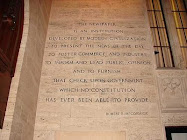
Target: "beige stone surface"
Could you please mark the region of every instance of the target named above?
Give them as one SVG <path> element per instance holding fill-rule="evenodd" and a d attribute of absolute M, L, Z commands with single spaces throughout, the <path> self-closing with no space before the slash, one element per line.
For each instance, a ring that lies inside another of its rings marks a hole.
<path fill-rule="evenodd" d="M 125 133 L 126 132 L 56 132 L 55 136 L 55 140 L 65 139 L 66 140 L 73 140 L 77 139 L 82 140 L 126 140 Z"/>
<path fill-rule="evenodd" d="M 116 118 L 112 118 L 114 119 L 108 118 L 64 118 L 61 124 L 61 128 L 56 129 L 56 130 L 45 127 L 42 129 L 35 131 L 35 135 L 34 139 L 39 140 L 56 140 L 55 137 L 56 133 L 64 133 L 68 132 L 69 133 L 73 133 L 78 131 L 84 133 L 93 133 L 93 132 L 97 133 L 105 131 L 108 132 L 108 131 L 113 132 L 121 132 L 121 131 L 125 132 L 125 135 L 126 139 L 135 140 L 139 139 L 142 140 L 153 139 L 157 140 L 162 139 L 162 134 L 160 134 L 160 123 L 159 125 L 160 120 L 156 119 L 136 119 Z M 153 130 L 152 134 L 149 130 Z M 144 127 L 141 126 L 144 125 Z"/>
<path fill-rule="evenodd" d="M 171 69 L 169 70 L 157 70 L 158 87 L 160 96 L 161 109 L 162 115 L 162 119 L 164 126 L 186 126 L 187 124 L 187 79 L 187 70 Z"/>
<path fill-rule="evenodd" d="M 186 70 L 170 70 L 166 71 L 161 70 L 157 71 L 158 81 L 161 102 L 162 110 L 166 112 L 170 110 L 172 112 L 173 109 L 176 113 L 177 109 L 180 112 L 182 110 L 185 112 L 187 109 L 187 83 Z"/>
<path fill-rule="evenodd" d="M 186 113 L 182 111 L 183 112 L 177 111 L 173 112 L 165 113 L 162 114 L 163 123 L 166 125 L 164 126 L 186 126 L 187 124 L 187 113 Z"/>
<path fill-rule="evenodd" d="M 88 0 L 53 0 L 52 5 L 44 54 L 41 80 L 40 84 L 35 126 L 34 140 L 58 140 L 63 139 L 67 140 L 72 139 L 89 139 L 91 138 L 97 140 L 104 139 L 103 136 L 95 138 L 90 135 L 104 135 L 108 139 L 112 138 L 111 135 L 119 134 L 124 131 L 123 139 L 130 140 L 159 140 L 163 139 L 162 127 L 160 115 L 159 100 L 156 83 L 152 50 L 150 36 L 146 7 L 144 0 L 133 1 L 129 0 L 123 1 L 119 0 L 115 1 L 111 0 L 98 0 L 94 1 Z"/>
<path fill-rule="evenodd" d="M 25 16 L 23 37 L 18 59 L 15 76 L 12 81 L 4 125 L 2 130 L 0 130 L 0 140 L 47 140 L 76 139 L 83 136 L 83 140 L 91 138 L 96 140 L 105 139 L 109 140 L 113 137 L 121 138 L 125 140 L 165 140 L 164 126 L 187 126 L 187 71 L 184 69 L 177 69 L 183 67 L 180 61 L 181 53 L 175 54 L 177 68 L 169 69 L 157 69 L 154 56 L 146 7 L 145 0 L 52 0 L 25 0 Z M 100 136 L 96 138 L 93 136 Z"/>

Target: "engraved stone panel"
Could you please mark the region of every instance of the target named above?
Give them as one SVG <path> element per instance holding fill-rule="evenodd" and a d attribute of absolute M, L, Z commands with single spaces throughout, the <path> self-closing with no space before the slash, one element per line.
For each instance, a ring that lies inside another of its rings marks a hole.
<path fill-rule="evenodd" d="M 158 74 L 158 78 L 159 90 L 161 98 L 162 108 L 165 110 L 186 110 L 187 104 L 187 87 L 185 71 L 180 71 L 174 70 L 172 71 L 159 71 Z"/>
<path fill-rule="evenodd" d="M 184 100 L 182 92 L 182 87 L 181 82 L 182 82 L 180 78 L 172 77 L 168 77 L 170 78 L 165 78 L 161 79 L 161 83 L 162 87 L 161 89 L 163 104 L 162 104 L 164 108 L 170 108 L 174 107 L 172 108 L 179 107 L 184 107 Z"/>
<path fill-rule="evenodd" d="M 106 139 L 110 139 L 110 135 L 118 137 L 121 131 L 125 132 L 124 138 L 128 140 L 134 140 L 138 138 L 142 140 L 148 139 L 153 140 L 158 140 L 162 139 L 161 125 L 158 102 L 158 94 L 156 88 L 156 81 L 154 78 L 153 59 L 153 51 L 151 45 L 149 34 L 149 30 L 145 7 L 146 9 L 145 0 L 138 0 L 134 1 L 130 0 L 98 0 L 94 1 L 86 0 L 57 0 L 53 0 L 52 9 L 49 23 L 42 73 L 38 103 L 35 130 L 35 140 L 40 132 L 54 132 L 57 140 L 69 133 L 72 137 L 85 134 L 85 140 L 93 134 L 100 135 L 100 133 L 105 136 L 105 131 L 113 131 L 110 134 L 106 133 Z M 64 139 L 70 140 L 69 135 Z M 79 135 L 78 131 L 83 131 Z M 93 133 L 87 131 L 95 131 Z"/>
<path fill-rule="evenodd" d="M 185 113 L 163 113 L 162 116 L 163 121 L 166 126 L 183 126 L 187 125 L 187 114 Z"/>

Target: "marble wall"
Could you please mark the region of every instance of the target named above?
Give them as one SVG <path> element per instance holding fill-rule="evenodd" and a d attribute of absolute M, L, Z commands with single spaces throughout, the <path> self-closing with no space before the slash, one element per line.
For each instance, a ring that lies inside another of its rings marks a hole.
<path fill-rule="evenodd" d="M 187 70 L 181 67 L 170 69 L 160 69 L 156 68 L 153 46 L 146 7 L 146 0 L 49 0 L 25 0 L 25 15 L 23 36 L 17 64 L 15 76 L 12 81 L 4 125 L 2 130 L 0 130 L 0 140 L 57 140 L 64 139 L 71 140 L 77 137 L 83 140 L 86 139 L 137 140 L 165 140 L 164 126 L 187 126 Z"/>
<path fill-rule="evenodd" d="M 36 117 L 34 140 L 59 140 L 64 138 L 63 132 L 67 132 L 73 135 L 80 136 L 76 139 L 83 139 L 80 134 L 90 134 L 94 137 L 99 132 L 124 132 L 126 140 L 163 140 L 164 138 L 160 111 L 159 96 L 157 89 L 157 83 L 155 75 L 154 58 L 153 49 L 151 41 L 150 30 L 146 8 L 146 4 L 144 0 L 97 0 L 93 1 L 89 0 L 53 0 L 46 42 L 45 46 L 43 63 Z M 108 133 L 104 134 L 100 137 L 105 137 Z"/>

